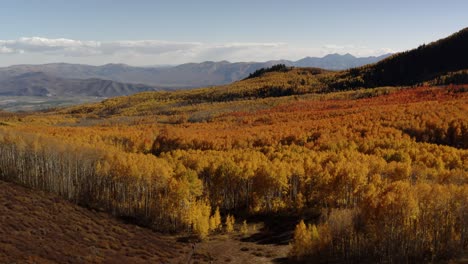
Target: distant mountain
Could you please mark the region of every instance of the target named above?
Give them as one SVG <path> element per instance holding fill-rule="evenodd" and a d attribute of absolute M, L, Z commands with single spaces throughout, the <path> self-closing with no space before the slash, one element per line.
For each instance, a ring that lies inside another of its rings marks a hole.
<path fill-rule="evenodd" d="M 375 64 L 354 68 L 340 74 L 336 80 L 330 85 L 336 89 L 347 89 L 355 87 L 369 87 L 390 86 L 413 85 L 425 82 L 431 81 L 442 76 L 450 76 L 454 72 L 458 72 L 458 78 L 462 83 L 466 78 L 466 74 L 463 70 L 468 70 L 468 28 L 466 28 L 448 37 L 408 51 L 395 54 Z"/>
<path fill-rule="evenodd" d="M 160 69 L 156 68 L 133 67 L 123 64 L 108 64 L 101 66 L 96 66 L 76 64 L 58 63 L 50 63 L 52 64 L 34 65 L 18 65 L 2 68 L 0 68 L 0 81 L 9 78 L 31 72 L 41 72 L 50 76 L 68 79 L 102 79 L 125 83 L 144 83 L 150 85 L 155 84 L 153 75 L 158 73 Z"/>
<path fill-rule="evenodd" d="M 315 57 L 307 57 L 297 61 L 293 63 L 293 66 L 300 67 L 314 67 L 332 70 L 342 70 L 361 66 L 363 65 L 375 63 L 390 56 L 392 54 L 385 54 L 377 57 L 373 56 L 369 57 L 362 57 L 358 58 L 348 53 L 344 55 L 334 54 L 330 54 L 325 56 L 321 58 Z"/>
<path fill-rule="evenodd" d="M 332 54 L 321 58 L 314 58 L 308 57 L 295 62 L 293 61 L 282 60 L 262 62 L 243 62 L 231 63 L 227 61 L 213 62 L 209 61 L 200 63 L 189 63 L 176 66 L 154 67 L 134 67 L 123 64 L 108 64 L 101 66 L 96 66 L 75 64 L 57 63 L 38 65 L 18 65 L 2 68 L 0 68 L 0 81 L 31 72 L 41 72 L 50 76 L 67 79 L 90 79 L 94 78 L 101 79 L 110 80 L 123 83 L 143 83 L 152 86 L 181 89 L 186 88 L 220 85 L 234 82 L 244 78 L 258 69 L 270 67 L 276 64 L 285 64 L 286 66 L 309 67 L 317 67 L 326 69 L 339 70 L 376 62 L 389 54 L 378 57 L 357 58 L 349 54 L 344 55 Z"/>
<path fill-rule="evenodd" d="M 93 78 L 94 79 L 66 79 L 53 76 L 40 72 L 29 72 L 0 81 L 0 95 L 7 96 L 85 96 L 110 97 L 134 94 L 138 92 L 159 90 L 158 88 L 141 84 L 130 84 Z"/>

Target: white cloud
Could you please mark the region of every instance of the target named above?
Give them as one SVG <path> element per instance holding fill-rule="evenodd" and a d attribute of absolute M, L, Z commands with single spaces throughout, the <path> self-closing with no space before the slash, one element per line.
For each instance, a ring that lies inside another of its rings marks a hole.
<path fill-rule="evenodd" d="M 130 52 L 146 54 L 161 54 L 169 52 L 188 50 L 196 48 L 202 46 L 202 43 L 196 42 L 176 42 L 153 40 L 140 40 L 138 41 L 121 41 L 105 42 L 101 43 L 100 52 L 107 54 L 113 54 L 121 52 Z"/>
<path fill-rule="evenodd" d="M 15 53 L 15 50 L 12 49 L 4 46 L 0 46 L 0 54 L 10 54 Z"/>
<path fill-rule="evenodd" d="M 321 56 L 331 53 L 350 53 L 357 56 L 364 56 L 379 55 L 393 51 L 389 49 L 375 49 L 350 45 L 325 45 L 319 48 L 293 46 L 287 43 L 255 43 L 243 42 L 221 43 L 181 42 L 158 40 L 127 40 L 117 41 L 77 40 L 62 38 L 25 37 L 14 40 L 0 40 L 0 54 L 9 54 L 9 62 L 17 60 L 23 62 L 27 61 L 27 57 L 36 58 L 28 63 L 43 63 L 51 61 L 59 61 L 75 63 L 102 64 L 111 62 L 138 65 L 171 64 L 177 64 L 189 62 L 198 62 L 208 60 L 218 61 L 222 60 L 235 61 L 260 61 L 284 59 L 296 60 L 308 56 Z"/>
<path fill-rule="evenodd" d="M 100 42 L 94 41 L 83 41 L 60 38 L 58 39 L 52 39 L 37 37 L 25 37 L 15 40 L 0 40 L 0 46 L 4 47 L 10 51 L 10 53 L 29 53 L 62 54 L 68 56 L 81 56 L 94 55 L 98 51 L 100 46 Z"/>

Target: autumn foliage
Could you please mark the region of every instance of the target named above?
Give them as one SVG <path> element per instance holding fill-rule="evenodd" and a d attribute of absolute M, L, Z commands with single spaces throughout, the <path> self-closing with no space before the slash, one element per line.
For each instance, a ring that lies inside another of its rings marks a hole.
<path fill-rule="evenodd" d="M 257 97 L 245 94 L 238 84 L 224 94 L 217 90 L 204 95 L 213 99 L 211 103 L 204 99 L 197 103 L 191 93 L 182 94 L 163 103 L 163 93 L 115 99 L 99 104 L 72 108 L 55 112 L 26 115 L 5 115 L 0 126 L 0 179 L 55 193 L 81 205 L 127 217 L 157 230 L 194 232 L 202 238 L 221 230 L 222 223 L 228 233 L 234 229 L 234 215 L 274 214 L 279 213 L 303 216 L 319 214 L 321 218 L 299 223 L 294 234 L 291 256 L 303 259 L 333 260 L 427 261 L 455 258 L 468 247 L 468 171 L 468 130 L 466 86 L 403 88 L 384 88 L 327 94 Z M 306 88 L 314 73 L 293 70 L 287 73 L 298 77 L 297 89 Z M 181 108 L 168 107 L 172 99 Z M 235 103 L 223 98 L 238 97 Z M 118 108 L 128 99 L 127 108 Z M 267 73 L 278 77 L 286 73 Z"/>

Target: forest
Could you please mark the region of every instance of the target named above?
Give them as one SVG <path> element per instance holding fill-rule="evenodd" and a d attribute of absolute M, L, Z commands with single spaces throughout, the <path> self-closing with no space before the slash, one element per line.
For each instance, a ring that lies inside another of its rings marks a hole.
<path fill-rule="evenodd" d="M 223 229 L 231 232 L 235 224 L 259 216 L 289 216 L 297 222 L 291 241 L 290 259 L 300 262 L 383 262 L 392 263 L 448 260 L 461 257 L 468 247 L 468 84 L 463 84 L 467 66 L 461 66 L 444 72 L 424 70 L 427 75 L 407 83 L 372 83 L 360 71 L 392 64 L 394 60 L 416 52 L 412 51 L 386 59 L 380 64 L 343 72 L 335 72 L 306 68 L 263 70 L 257 76 L 225 86 L 173 92 L 148 92 L 126 97 L 111 98 L 102 102 L 38 112 L 20 113 L 0 112 L 0 179 L 59 195 L 78 205 L 129 219 L 133 222 L 162 232 L 194 234 L 202 240 Z M 338 83 L 353 83 L 357 78 L 375 89 L 367 89 L 363 86 L 333 86 Z M 449 45 L 441 41 L 416 50 L 417 54 L 429 52 L 440 45 Z M 458 41 L 459 34 L 451 38 Z"/>
<path fill-rule="evenodd" d="M 359 87 L 373 87 L 388 86 L 411 85 L 419 84 L 432 81 L 440 76 L 461 70 L 466 70 L 466 62 L 468 59 L 468 55 L 464 50 L 468 43 L 468 27 L 448 37 L 428 44 L 424 44 L 415 49 L 395 54 L 384 60 L 378 63 L 364 66 L 348 70 L 338 74 L 339 78 L 332 78 L 329 82 L 330 87 L 339 90 L 353 89 Z M 466 71 L 459 71 L 455 80 L 443 84 L 462 84 L 464 79 L 466 79 Z"/>
<path fill-rule="evenodd" d="M 228 215 L 243 217 L 259 215 L 289 215 L 305 220 L 297 225 L 291 249 L 291 257 L 300 260 L 315 258 L 322 260 L 341 259 L 347 261 L 368 260 L 411 261 L 450 259 L 463 253 L 467 248 L 468 194 L 467 176 L 468 146 L 467 94 L 465 85 L 390 89 L 333 93 L 321 97 L 295 96 L 288 98 L 270 97 L 270 108 L 240 112 L 228 102 L 214 103 L 209 120 L 189 121 L 207 109 L 202 102 L 200 109 L 188 108 L 182 113 L 173 113 L 178 122 L 166 122 L 161 113 L 141 115 L 110 115 L 105 118 L 96 118 L 93 112 L 71 110 L 31 114 L 3 114 L 0 129 L 0 179 L 58 194 L 80 205 L 131 218 L 140 224 L 165 232 L 192 232 L 203 238 L 221 226 Z M 255 100 L 237 103 L 254 104 Z M 218 104 L 227 108 L 219 110 Z"/>

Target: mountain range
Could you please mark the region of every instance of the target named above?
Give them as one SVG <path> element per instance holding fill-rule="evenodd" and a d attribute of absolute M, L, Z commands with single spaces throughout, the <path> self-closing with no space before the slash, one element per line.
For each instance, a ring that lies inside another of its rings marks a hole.
<path fill-rule="evenodd" d="M 313 67 L 325 69 L 330 70 L 343 70 L 347 69 L 375 63 L 380 61 L 392 55 L 390 53 L 375 57 L 376 56 L 366 57 L 356 57 L 348 53 L 343 55 L 335 54 L 329 54 L 321 58 L 315 57 L 307 57 L 294 62 L 292 62 L 290 66 L 301 67 Z"/>
<path fill-rule="evenodd" d="M 122 83 L 113 81 L 94 78 L 88 79 L 67 79 L 54 76 L 41 72 L 30 72 L 0 81 L 0 96 L 56 96 L 69 97 L 78 96 L 110 97 L 118 95 L 129 95 L 139 92 L 160 90 L 152 86 L 141 84 L 134 84 Z"/>
<path fill-rule="evenodd" d="M 330 54 L 321 58 L 313 57 L 307 57 L 297 61 L 280 60 L 263 62 L 241 62 L 231 63 L 227 61 L 214 62 L 210 61 L 199 63 L 189 63 L 176 66 L 154 67 L 135 67 L 123 64 L 108 64 L 100 66 L 60 63 L 56 63 L 37 65 L 17 65 L 0 68 L 0 95 L 33 96 L 46 96 L 61 95 L 72 96 L 76 95 L 83 96 L 97 96 L 110 97 L 130 94 L 143 91 L 179 89 L 220 85 L 231 83 L 243 79 L 256 70 L 269 67 L 278 64 L 283 64 L 287 66 L 308 67 L 316 67 L 334 70 L 340 70 L 377 62 L 392 54 L 387 54 L 377 57 L 370 57 L 358 58 L 348 54 L 343 55 L 335 54 Z"/>
<path fill-rule="evenodd" d="M 443 80 L 445 76 L 452 76 L 453 72 L 458 74 L 458 81 L 450 78 L 444 83 L 440 84 L 442 89 L 449 93 L 459 93 L 466 92 L 468 76 L 468 55 L 465 51 L 468 46 L 468 27 L 448 37 L 417 48 L 396 54 L 377 63 L 341 71 L 330 71 L 317 68 L 289 67 L 285 65 L 279 65 L 259 70 L 243 80 L 229 84 L 215 87 L 174 91 L 170 93 L 164 92 L 151 92 L 112 98 L 98 103 L 59 109 L 59 113 L 72 114 L 90 114 L 94 116 L 106 117 L 122 115 L 164 115 L 168 113 L 175 116 L 178 112 L 173 110 L 183 106 L 192 111 L 197 108 L 199 113 L 190 112 L 190 116 L 181 116 L 180 122 L 197 122 L 211 119 L 214 115 L 231 111 L 239 111 L 242 115 L 252 105 L 256 105 L 256 110 L 263 109 L 265 102 L 258 99 L 281 97 L 285 100 L 298 100 L 302 95 L 313 94 L 323 96 L 340 91 L 357 90 L 351 97 L 357 100 L 391 93 L 394 85 L 403 88 L 414 86 L 429 85 L 435 80 Z M 225 109 L 218 108 L 207 110 L 213 102 L 221 103 L 232 102 L 233 104 L 227 104 Z M 303 108 L 299 102 L 297 108 L 292 108 L 291 112 Z M 453 87 L 442 88 L 445 84 L 459 87 Z M 174 119 L 170 122 L 179 122 L 179 119 Z M 370 88 L 381 88 L 374 90 Z"/>

